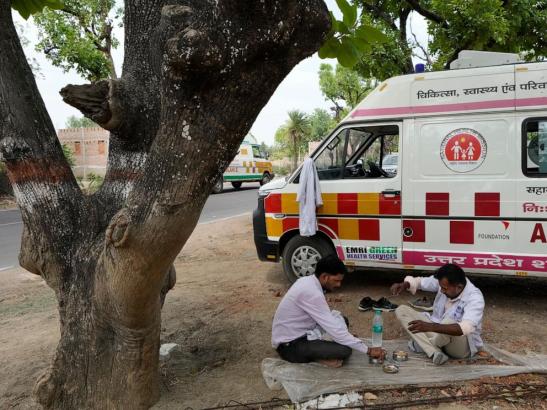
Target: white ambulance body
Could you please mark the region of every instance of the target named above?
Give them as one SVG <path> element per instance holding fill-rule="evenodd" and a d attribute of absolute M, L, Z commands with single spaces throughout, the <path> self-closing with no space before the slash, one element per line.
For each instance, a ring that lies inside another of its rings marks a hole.
<path fill-rule="evenodd" d="M 320 178 L 324 205 L 318 209 L 318 234 L 310 238 L 298 235 L 298 204 L 296 200 L 299 178 L 299 169 L 284 183 L 275 181 L 261 188 L 258 208 L 254 215 L 255 242 L 260 259 L 272 261 L 283 259 L 284 270 L 291 280 L 312 273 L 318 259 L 326 253 L 336 252 L 346 265 L 379 268 L 433 270 L 446 263 L 456 263 L 470 273 L 547 277 L 547 62 L 503 65 L 414 74 L 392 78 L 379 85 L 337 128 L 312 154 Z M 397 174 L 382 171 L 382 157 L 398 153 Z"/>
<path fill-rule="evenodd" d="M 260 145 L 250 142 L 244 141 L 240 146 L 239 151 L 223 174 L 223 178 L 218 181 L 213 188 L 213 193 L 220 193 L 223 189 L 223 182 L 230 182 L 235 189 L 239 189 L 243 182 L 258 182 L 262 185 L 266 184 L 272 180 L 274 176 L 272 164 L 268 159 L 266 154 L 260 150 Z"/>

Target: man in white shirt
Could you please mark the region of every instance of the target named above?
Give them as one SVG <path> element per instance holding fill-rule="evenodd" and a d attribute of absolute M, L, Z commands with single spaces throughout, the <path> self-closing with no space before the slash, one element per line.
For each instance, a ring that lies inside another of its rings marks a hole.
<path fill-rule="evenodd" d="M 409 348 L 414 351 L 425 352 L 435 364 L 440 365 L 446 362 L 450 358 L 460 359 L 470 357 L 482 348 L 481 330 L 483 313 L 485 304 L 482 292 L 467 279 L 464 272 L 459 266 L 452 264 L 446 264 L 438 269 L 436 273 L 429 277 L 415 277 L 407 276 L 402 283 L 392 285 L 391 290 L 394 295 L 398 295 L 407 288 L 413 295 L 419 289 L 436 293 L 432 314 L 416 311 L 405 305 L 397 307 L 396 315 L 399 320 L 412 339 L 409 343 Z"/>
<path fill-rule="evenodd" d="M 339 288 L 346 272 L 346 267 L 336 255 L 328 255 L 317 263 L 315 275 L 307 276 L 296 281 L 283 298 L 274 316 L 272 327 L 272 345 L 283 359 L 295 363 L 304 363 L 316 361 L 332 367 L 340 367 L 351 354 L 353 349 L 366 353 L 372 357 L 383 357 L 384 353 L 381 348 L 368 348 L 363 341 L 350 334 L 346 323 L 330 311 L 324 293 Z M 331 337 L 333 341 L 319 340 L 317 338 L 308 336 L 308 332 L 313 334 L 318 325 Z"/>

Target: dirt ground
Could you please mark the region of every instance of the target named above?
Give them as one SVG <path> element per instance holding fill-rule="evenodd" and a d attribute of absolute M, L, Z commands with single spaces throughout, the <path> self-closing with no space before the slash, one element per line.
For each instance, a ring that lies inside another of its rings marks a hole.
<path fill-rule="evenodd" d="M 289 286 L 279 264 L 258 262 L 254 246 L 250 216 L 199 225 L 176 262 L 177 286 L 169 293 L 163 310 L 162 343 L 173 342 L 179 345 L 168 361 L 162 363 L 162 396 L 155 409 L 194 409 L 288 398 L 285 393 L 268 389 L 261 376 L 260 365 L 263 358 L 277 355 L 270 345 L 271 321 L 277 305 Z M 0 408 L 30 409 L 36 407 L 31 398 L 32 387 L 40 372 L 49 364 L 59 336 L 57 311 L 53 294 L 40 278 L 19 269 L 0 272 Z M 547 354 L 547 282 L 527 279 L 471 278 L 483 291 L 486 301 L 483 336 L 485 341 L 512 352 L 522 353 L 531 352 Z M 342 289 L 328 296 L 331 306 L 347 315 L 352 325 L 352 332 L 365 338 L 370 335 L 372 313 L 359 312 L 356 305 L 363 296 L 375 298 L 388 295 L 389 284 L 402 279 L 402 274 L 362 271 L 348 275 Z M 541 399 L 520 399 L 515 401 L 499 400 L 478 403 L 469 401 L 445 408 L 464 408 L 547 408 Z M 523 375 L 491 381 L 497 385 L 525 386 L 546 384 L 547 376 Z M 404 334 L 392 312 L 384 315 L 385 339 L 401 338 Z M 470 383 L 444 387 L 444 396 L 448 388 L 466 392 L 478 383 Z M 416 396 L 422 398 L 439 393 L 439 389 L 416 390 Z M 396 303 L 403 303 L 413 298 L 409 293 L 389 299 Z M 413 397 L 410 391 L 389 392 L 389 397 Z"/>

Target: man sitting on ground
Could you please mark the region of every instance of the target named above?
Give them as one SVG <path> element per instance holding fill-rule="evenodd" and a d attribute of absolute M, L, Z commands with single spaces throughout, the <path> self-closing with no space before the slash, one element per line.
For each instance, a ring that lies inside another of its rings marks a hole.
<path fill-rule="evenodd" d="M 467 279 L 464 272 L 459 266 L 452 264 L 446 264 L 438 269 L 435 274 L 429 277 L 415 277 L 407 276 L 402 283 L 392 285 L 391 290 L 394 295 L 399 295 L 405 288 L 413 294 L 419 289 L 432 292 L 437 292 L 433 307 L 432 314 L 416 311 L 405 305 L 397 307 L 395 314 L 412 339 L 409 343 L 410 350 L 417 352 L 425 352 L 438 366 L 444 363 L 450 358 L 462 359 L 472 356 L 484 346 L 480 335 L 485 302 L 481 291 Z"/>
<path fill-rule="evenodd" d="M 366 353 L 372 357 L 382 357 L 384 353 L 381 348 L 367 348 L 364 342 L 350 334 L 343 318 L 330 310 L 323 292 L 333 290 L 340 287 L 344 276 L 347 272 L 346 267 L 336 255 L 330 255 L 318 261 L 314 275 L 301 278 L 294 283 L 282 300 L 274 316 L 272 328 L 272 345 L 283 359 L 295 363 L 305 363 L 315 361 L 333 367 L 340 367 L 351 354 L 353 349 Z M 318 324 L 334 341 L 318 340 L 316 331 Z"/>

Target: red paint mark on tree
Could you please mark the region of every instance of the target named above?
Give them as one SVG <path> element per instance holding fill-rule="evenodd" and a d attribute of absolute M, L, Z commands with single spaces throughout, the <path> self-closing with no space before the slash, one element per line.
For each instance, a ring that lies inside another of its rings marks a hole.
<path fill-rule="evenodd" d="M 6 167 L 8 172 L 8 176 L 12 184 L 19 184 L 31 182 L 41 182 L 58 183 L 67 181 L 74 178 L 70 167 L 58 161 L 47 158 L 42 158 L 40 159 L 28 159 L 12 162 L 7 162 Z"/>

